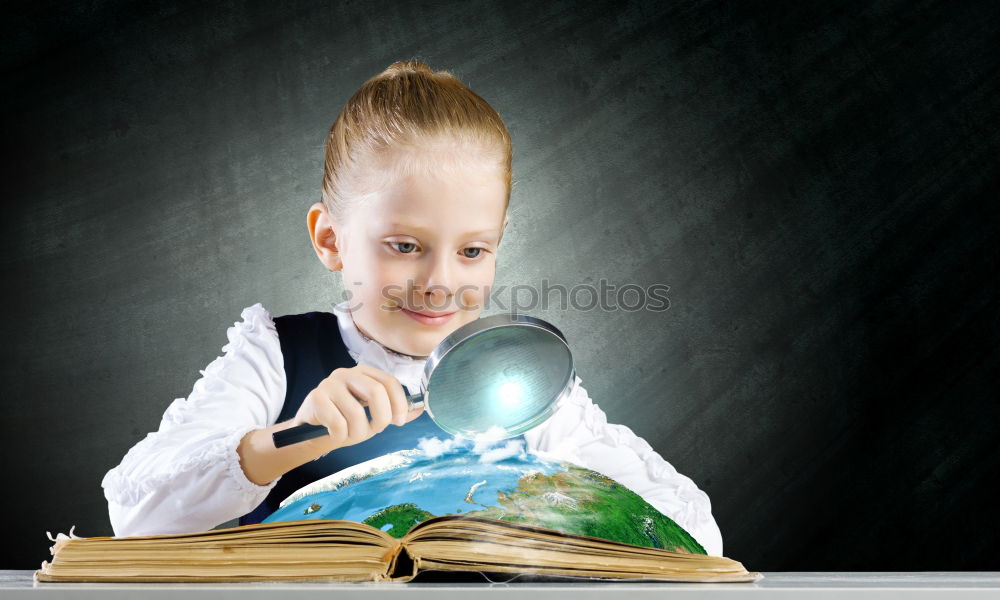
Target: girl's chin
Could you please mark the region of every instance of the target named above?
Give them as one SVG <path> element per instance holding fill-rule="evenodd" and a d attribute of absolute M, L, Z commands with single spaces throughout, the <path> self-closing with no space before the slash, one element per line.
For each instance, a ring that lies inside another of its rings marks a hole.
<path fill-rule="evenodd" d="M 440 343 L 451 332 L 453 328 L 444 329 L 439 332 L 429 331 L 417 324 L 411 329 L 405 344 L 400 340 L 391 346 L 395 351 L 420 359 L 426 359 Z"/>
<path fill-rule="evenodd" d="M 397 352 L 414 355 L 429 353 L 421 351 L 427 347 L 436 345 L 434 339 L 433 332 L 429 332 L 418 324 L 414 323 L 410 325 L 398 322 L 385 328 L 388 333 L 383 339 L 387 341 L 386 345 Z"/>
<path fill-rule="evenodd" d="M 392 340 L 387 346 L 397 352 L 419 359 L 426 359 L 445 337 L 469 321 L 468 315 L 464 315 L 460 312 L 453 315 L 448 322 L 441 325 L 431 326 L 421 323 L 399 310 L 395 316 L 392 323 L 385 323 L 385 330 L 396 332 L 406 331 L 403 335 L 385 337 Z"/>

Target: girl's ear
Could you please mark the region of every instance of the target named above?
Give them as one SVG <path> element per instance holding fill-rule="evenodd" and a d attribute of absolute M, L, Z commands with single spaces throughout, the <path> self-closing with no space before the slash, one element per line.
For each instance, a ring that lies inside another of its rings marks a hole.
<path fill-rule="evenodd" d="M 334 271 L 342 270 L 343 265 L 332 220 L 323 202 L 316 202 L 310 208 L 307 214 L 307 226 L 313 247 L 319 259 L 329 271 Z"/>

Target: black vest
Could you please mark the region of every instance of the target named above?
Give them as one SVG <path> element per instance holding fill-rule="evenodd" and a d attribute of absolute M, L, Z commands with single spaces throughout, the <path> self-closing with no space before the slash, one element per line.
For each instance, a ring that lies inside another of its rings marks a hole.
<path fill-rule="evenodd" d="M 349 354 L 340 334 L 336 315 L 328 312 L 310 312 L 302 314 L 276 317 L 274 321 L 279 338 L 287 384 L 285 400 L 277 422 L 282 422 L 294 417 L 306 395 L 335 369 L 355 367 L 357 363 Z M 436 437 L 443 440 L 451 436 L 434 424 L 425 410 L 421 416 L 401 427 L 390 424 L 380 433 L 361 443 L 336 449 L 318 460 L 308 462 L 284 474 L 260 505 L 239 519 L 239 525 L 257 524 L 278 509 L 280 502 L 303 486 L 346 468 L 390 452 L 417 447 L 420 437 Z"/>

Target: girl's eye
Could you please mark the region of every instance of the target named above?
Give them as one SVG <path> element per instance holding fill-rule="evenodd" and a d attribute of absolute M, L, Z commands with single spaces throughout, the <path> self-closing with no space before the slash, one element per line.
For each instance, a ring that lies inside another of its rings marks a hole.
<path fill-rule="evenodd" d="M 412 243 L 408 242 L 388 242 L 389 245 L 394 247 L 397 251 L 403 254 L 412 253 L 416 247 L 416 245 Z M 398 244 L 401 248 L 395 248 Z"/>
<path fill-rule="evenodd" d="M 471 247 L 463 249 L 464 256 L 467 258 L 473 259 L 477 258 L 481 254 L 484 249 L 479 247 Z M 470 250 L 475 251 L 475 255 L 470 256 L 466 251 Z"/>

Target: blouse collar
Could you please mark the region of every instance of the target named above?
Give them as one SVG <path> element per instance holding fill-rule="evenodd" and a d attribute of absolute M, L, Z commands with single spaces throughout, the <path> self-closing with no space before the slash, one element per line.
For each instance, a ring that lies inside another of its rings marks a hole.
<path fill-rule="evenodd" d="M 426 359 L 418 359 L 387 348 L 377 341 L 368 337 L 359 331 L 350 312 L 350 300 L 346 300 L 335 305 L 334 313 L 337 317 L 340 334 L 351 357 L 359 364 L 365 364 L 382 370 L 395 376 L 411 395 L 420 392 L 421 381 Z"/>

